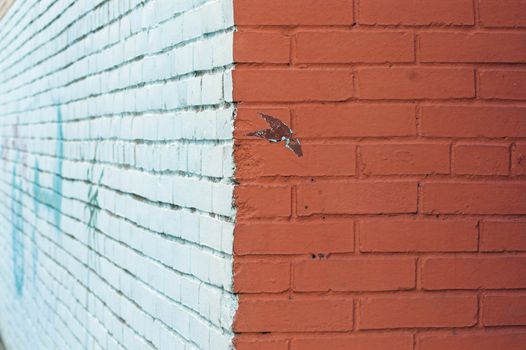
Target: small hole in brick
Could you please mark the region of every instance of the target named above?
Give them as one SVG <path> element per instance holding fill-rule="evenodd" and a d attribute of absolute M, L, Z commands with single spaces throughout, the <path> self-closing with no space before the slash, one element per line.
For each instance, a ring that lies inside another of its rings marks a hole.
<path fill-rule="evenodd" d="M 304 208 L 307 209 L 309 208 L 308 205 L 305 205 Z"/>
<path fill-rule="evenodd" d="M 316 255 L 314 254 L 312 254 L 311 257 L 312 259 L 316 259 Z"/>
<path fill-rule="evenodd" d="M 311 178 L 310 181 L 313 182 L 315 181 L 314 178 Z"/>

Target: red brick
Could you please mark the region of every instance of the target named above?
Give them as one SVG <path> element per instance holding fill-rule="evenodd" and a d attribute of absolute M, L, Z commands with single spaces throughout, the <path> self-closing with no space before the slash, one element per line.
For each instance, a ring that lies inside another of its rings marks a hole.
<path fill-rule="evenodd" d="M 494 99 L 503 99 L 526 100 L 526 70 L 480 70 L 479 77 L 479 94 L 481 98 Z"/>
<path fill-rule="evenodd" d="M 236 350 L 288 350 L 288 340 L 284 339 L 267 339 L 267 336 L 252 336 L 248 337 L 243 335 L 237 335 L 234 341 Z"/>
<path fill-rule="evenodd" d="M 516 293 L 512 294 L 487 295 L 482 298 L 482 323 L 486 326 L 522 326 L 526 325 L 526 293 Z"/>
<path fill-rule="evenodd" d="M 360 251 L 365 252 L 451 252 L 476 251 L 478 238 L 476 222 L 448 220 L 428 220 L 424 221 L 406 220 L 401 221 L 387 220 L 381 221 L 361 221 L 359 225 L 360 239 Z"/>
<path fill-rule="evenodd" d="M 526 108 L 501 106 L 425 106 L 422 109 L 422 132 L 424 136 L 443 137 L 467 137 L 471 138 L 482 137 L 494 138 L 513 137 L 524 137 L 526 134 Z"/>
<path fill-rule="evenodd" d="M 294 266 L 293 285 L 294 290 L 301 291 L 381 291 L 410 289 L 415 287 L 415 260 L 412 258 L 387 258 L 380 259 L 376 258 L 360 259 L 329 259 L 297 262 Z"/>
<path fill-rule="evenodd" d="M 253 185 L 237 186 L 235 192 L 238 217 L 286 217 L 291 215 L 291 189 L 287 186 L 273 186 Z"/>
<path fill-rule="evenodd" d="M 234 33 L 234 61 L 237 62 L 264 63 L 288 63 L 290 58 L 290 37 L 287 36 L 279 32 L 259 31 L 239 31 Z"/>
<path fill-rule="evenodd" d="M 247 261 L 239 258 L 235 260 L 234 269 L 234 291 L 238 293 L 279 292 L 288 290 L 290 285 L 290 263 L 286 262 L 258 261 Z"/>
<path fill-rule="evenodd" d="M 471 182 L 467 183 L 451 182 L 424 183 L 422 187 L 423 195 L 423 213 L 462 214 L 501 214 L 505 215 L 518 214 L 526 214 L 526 198 L 524 194 L 526 190 L 526 183 L 498 182 Z"/>
<path fill-rule="evenodd" d="M 335 137 L 369 137 L 412 136 L 416 134 L 415 106 L 407 104 L 340 104 L 336 105 L 300 106 L 294 108 L 295 116 L 295 131 L 303 137 L 320 137 L 324 138 Z"/>
<path fill-rule="evenodd" d="M 476 296 L 468 296 L 438 295 L 435 294 L 431 295 L 380 296 L 376 297 L 365 297 L 361 299 L 358 320 L 358 325 L 359 329 L 383 329 L 406 328 L 417 328 L 454 327 L 471 326 L 477 323 L 477 300 Z"/>
<path fill-rule="evenodd" d="M 509 171 L 509 146 L 500 144 L 499 145 L 485 144 L 458 144 L 453 147 L 452 169 L 454 173 L 459 174 L 488 175 L 507 175 Z"/>
<path fill-rule="evenodd" d="M 268 128 L 268 123 L 262 119 L 258 113 L 263 113 L 274 116 L 290 126 L 291 124 L 291 117 L 290 110 L 285 107 L 278 108 L 278 107 L 271 108 L 265 107 L 258 108 L 239 106 L 238 107 L 235 119 L 234 137 L 236 140 L 243 139 L 255 139 L 252 137 L 246 135 L 249 133 L 258 130 Z"/>
<path fill-rule="evenodd" d="M 353 24 L 353 0 L 332 0 L 328 2 L 324 0 L 235 0 L 234 5 L 235 25 L 285 25 L 289 26 L 298 25 L 348 25 Z"/>
<path fill-rule="evenodd" d="M 514 175 L 526 175 L 526 143 L 517 143 L 513 145 L 512 150 L 511 163 L 512 161 L 511 168 L 511 173 Z"/>
<path fill-rule="evenodd" d="M 375 350 L 413 350 L 413 342 L 411 334 L 397 333 L 388 333 L 382 334 L 369 333 L 365 334 L 341 335 L 320 336 L 307 338 L 296 338 L 291 341 L 291 350 Z"/>
<path fill-rule="evenodd" d="M 488 19 L 487 0 L 235 0 L 235 43 L 234 100 L 238 103 L 234 130 L 237 189 L 236 194 L 237 217 L 234 246 L 234 287 L 241 300 L 235 323 L 237 349 L 271 350 L 356 349 L 365 350 L 522 349 L 526 334 L 518 326 L 516 314 L 522 303 L 503 301 L 494 314 L 484 312 L 491 289 L 507 297 L 523 294 L 524 267 L 515 263 L 525 249 L 520 216 L 526 213 L 526 186 L 521 158 L 526 158 L 526 109 L 513 101 L 526 98 L 520 74 L 526 56 L 522 49 L 525 35 L 519 30 L 478 30 L 474 25 L 515 27 L 524 17 L 516 0 L 495 4 Z M 302 141 L 305 156 L 299 159 L 281 145 L 246 137 L 247 133 L 267 127 L 256 112 L 270 113 L 285 121 Z M 510 174 L 509 179 L 472 177 Z M 497 324 L 483 324 L 489 316 L 498 318 Z M 353 2 L 359 25 L 353 28 Z M 415 34 L 419 63 L 415 65 Z M 465 176 L 424 176 L 451 173 Z M 448 264 L 439 259 L 461 261 Z M 509 101 L 482 101 L 475 98 Z M 505 73 L 504 78 L 492 76 Z"/>
<path fill-rule="evenodd" d="M 236 174 L 236 178 L 249 178 L 265 176 L 319 176 L 342 175 L 354 175 L 356 167 L 355 157 L 356 153 L 356 146 L 351 144 L 314 144 L 302 142 L 303 157 L 298 157 L 281 143 L 271 143 L 264 141 L 257 142 L 259 143 L 244 144 L 236 150 L 237 169 Z M 302 137 L 299 133 L 297 137 Z"/>
<path fill-rule="evenodd" d="M 301 63 L 341 63 L 364 62 L 410 62 L 414 61 L 414 40 L 412 32 L 375 32 L 343 31 L 301 32 L 297 34 L 296 40 L 297 44 L 297 61 Z"/>
<path fill-rule="evenodd" d="M 368 175 L 416 174 L 445 174 L 449 173 L 449 144 L 426 144 L 422 143 L 404 144 L 388 144 L 384 142 L 383 144 L 369 144 L 360 146 L 361 159 L 363 166 L 363 172 Z"/>
<path fill-rule="evenodd" d="M 407 25 L 428 25 L 432 24 L 445 25 L 455 24 L 456 25 L 470 25 L 474 23 L 474 17 L 473 2 L 470 0 L 423 0 L 419 1 L 409 0 L 368 0 L 359 2 L 358 17 L 357 21 L 362 24 Z"/>
<path fill-rule="evenodd" d="M 433 99 L 468 98 L 474 96 L 474 74 L 472 69 L 466 68 L 428 68 L 400 67 L 385 68 L 362 68 L 358 70 L 359 93 L 360 99 Z"/>
<path fill-rule="evenodd" d="M 483 25 L 487 27 L 526 27 L 526 0 L 506 0 L 504 4 L 502 0 L 480 0 L 480 20 Z"/>
<path fill-rule="evenodd" d="M 298 205 L 297 209 L 298 215 L 303 216 L 314 214 L 364 214 L 387 213 L 412 213 L 416 211 L 417 191 L 416 183 L 412 182 L 355 182 L 347 181 L 342 183 L 317 183 L 301 185 L 297 186 Z"/>
<path fill-rule="evenodd" d="M 233 328 L 235 332 L 302 332 L 325 331 L 348 331 L 352 329 L 353 323 L 353 300 L 350 298 L 334 298 L 328 297 L 324 298 L 286 299 L 254 299 L 241 297 L 239 301 L 239 305 Z"/>
<path fill-rule="evenodd" d="M 235 336 L 234 342 L 236 350 L 289 350 L 289 341 L 283 337 L 266 334 L 239 334 Z"/>
<path fill-rule="evenodd" d="M 343 221 L 341 222 L 273 223 L 237 223 L 235 230 L 234 250 L 237 255 L 256 254 L 291 254 L 322 253 L 354 252 L 354 230 L 352 221 Z"/>
<path fill-rule="evenodd" d="M 470 62 L 497 63 L 501 62 L 508 63 L 520 63 L 526 61 L 526 34 L 520 33 L 494 33 L 482 32 L 474 33 L 452 32 L 427 32 L 419 35 L 420 41 L 421 62 Z"/>
<path fill-rule="evenodd" d="M 237 69 L 233 71 L 234 89 L 234 101 L 240 101 L 261 102 L 300 101 L 345 101 L 353 96 L 353 80 L 352 73 L 347 70 L 310 70 L 244 69 Z"/>
<path fill-rule="evenodd" d="M 526 288 L 526 258 L 518 257 L 495 256 L 493 257 L 436 257 L 424 258 L 422 261 L 422 285 L 424 289 L 433 290 L 456 289 L 495 289 Z"/>
<path fill-rule="evenodd" d="M 480 250 L 484 251 L 526 251 L 526 222 L 482 222 L 481 226 Z"/>
<path fill-rule="evenodd" d="M 467 332 L 459 333 L 459 331 L 435 334 L 421 334 L 418 338 L 418 350 L 495 350 L 499 349 L 506 350 L 524 350 L 524 344 L 526 344 L 526 332 L 522 331 L 503 331 L 491 332 L 484 330 L 485 331 Z"/>

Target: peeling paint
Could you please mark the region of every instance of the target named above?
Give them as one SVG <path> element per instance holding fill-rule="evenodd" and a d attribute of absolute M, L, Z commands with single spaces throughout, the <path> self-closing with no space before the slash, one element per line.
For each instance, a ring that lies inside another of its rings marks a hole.
<path fill-rule="evenodd" d="M 269 124 L 270 128 L 268 129 L 264 129 L 249 133 L 247 136 L 251 136 L 265 139 L 271 142 L 278 142 L 285 141 L 285 147 L 293 151 L 298 157 L 302 157 L 303 155 L 301 144 L 299 139 L 293 136 L 294 133 L 293 130 L 280 120 L 272 116 L 261 113 L 257 113 Z"/>

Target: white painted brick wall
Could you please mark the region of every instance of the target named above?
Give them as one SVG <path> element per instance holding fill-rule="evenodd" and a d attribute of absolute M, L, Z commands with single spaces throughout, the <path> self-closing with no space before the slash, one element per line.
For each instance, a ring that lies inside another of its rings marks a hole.
<path fill-rule="evenodd" d="M 237 302 L 232 292 L 233 198 L 233 113 L 231 71 L 233 67 L 232 46 L 234 26 L 232 0 L 17 0 L 0 23 L 0 265 L 0 330 L 8 349 L 231 349 L 232 334 L 231 326 Z"/>

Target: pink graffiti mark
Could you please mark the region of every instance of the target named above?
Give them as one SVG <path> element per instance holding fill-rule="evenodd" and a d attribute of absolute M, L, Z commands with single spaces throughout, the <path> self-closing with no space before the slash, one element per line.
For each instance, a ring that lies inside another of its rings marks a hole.
<path fill-rule="evenodd" d="M 18 116 L 16 122 L 16 123 L 13 127 L 13 132 L 14 138 L 12 142 L 13 149 L 14 149 L 18 152 L 22 152 L 21 162 L 24 166 L 23 167 L 24 176 L 27 172 L 27 164 L 28 166 L 27 159 L 27 147 L 24 141 L 20 140 L 20 135 L 19 128 L 20 120 Z"/>
<path fill-rule="evenodd" d="M 249 133 L 247 136 L 251 136 L 265 139 L 271 142 L 278 142 L 285 141 L 285 147 L 293 151 L 298 157 L 302 157 L 303 154 L 300 141 L 297 137 L 293 137 L 294 132 L 284 123 L 278 119 L 272 116 L 261 113 L 257 113 L 269 124 L 270 128 L 268 129 L 264 129 Z"/>
<path fill-rule="evenodd" d="M 2 152 L 1 156 L 2 160 L 6 161 L 7 160 L 8 146 L 9 141 L 8 141 L 7 137 L 6 137 L 3 142 L 2 148 Z"/>
<path fill-rule="evenodd" d="M 7 137 L 4 138 L 2 148 L 2 154 L 1 156 L 4 161 L 6 161 L 8 152 L 11 149 L 16 149 L 17 147 L 17 143 L 16 141 L 18 137 L 19 131 L 18 133 L 18 128 L 19 118 L 17 117 L 16 125 L 15 123 L 13 126 L 13 135 L 11 139 Z"/>

